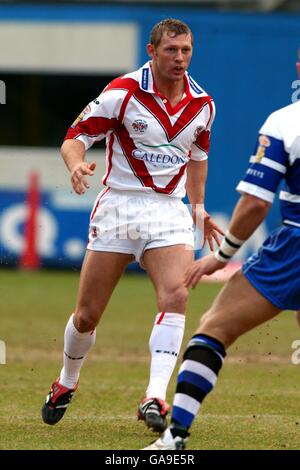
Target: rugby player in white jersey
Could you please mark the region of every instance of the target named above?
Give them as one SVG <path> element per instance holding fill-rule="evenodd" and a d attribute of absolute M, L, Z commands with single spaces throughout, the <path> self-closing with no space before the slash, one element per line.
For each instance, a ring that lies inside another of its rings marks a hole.
<path fill-rule="evenodd" d="M 184 274 L 193 261 L 193 220 L 182 199 L 187 191 L 195 219 L 198 207 L 204 219 L 204 243 L 207 239 L 211 248 L 222 232 L 203 209 L 211 124 L 214 118 L 214 107 L 212 99 L 187 73 L 193 50 L 193 36 L 188 26 L 178 20 L 167 19 L 154 26 L 147 49 L 151 60 L 138 70 L 113 80 L 94 101 L 89 104 L 69 129 L 61 150 L 63 158 L 70 172 L 73 189 L 80 196 L 89 186 L 87 177 L 94 174 L 96 163 L 85 161 L 86 151 L 94 142 L 106 137 L 107 159 L 107 171 L 103 179 L 105 189 L 100 192 L 92 211 L 89 232 L 89 241 L 81 273 L 79 292 L 76 307 L 65 328 L 64 363 L 58 379 L 53 384 L 42 410 L 43 421 L 53 425 L 61 419 L 77 387 L 81 367 L 89 350 L 95 341 L 97 325 L 115 287 L 128 264 L 135 260 L 142 263 L 155 287 L 158 309 L 150 339 L 151 364 L 149 385 L 138 409 L 138 418 L 145 421 L 149 428 L 161 433 L 166 427 L 166 417 L 169 407 L 165 401 L 167 387 L 177 359 L 183 337 L 188 290 L 184 285 Z"/>
<path fill-rule="evenodd" d="M 278 187 L 284 183 L 279 195 L 282 224 L 269 235 L 256 254 L 252 255 L 232 277 L 217 296 L 209 311 L 202 317 L 199 328 L 188 344 L 178 376 L 170 426 L 159 439 L 149 446 L 146 450 L 184 450 L 189 434 L 189 430 L 205 397 L 214 387 L 226 354 L 225 350 L 240 336 L 255 327 L 273 318 L 283 310 L 296 310 L 299 320 L 300 296 L 300 100 L 290 105 L 276 111 L 270 115 L 260 130 L 255 153 L 250 159 L 250 164 L 244 178 L 236 188 L 242 195 L 236 206 L 227 232 L 217 252 L 209 255 L 194 263 L 188 270 L 185 282 L 186 287 L 195 287 L 204 274 L 208 275 L 225 267 L 225 265 L 265 218 L 274 199 Z M 300 78 L 300 63 L 296 64 Z"/>

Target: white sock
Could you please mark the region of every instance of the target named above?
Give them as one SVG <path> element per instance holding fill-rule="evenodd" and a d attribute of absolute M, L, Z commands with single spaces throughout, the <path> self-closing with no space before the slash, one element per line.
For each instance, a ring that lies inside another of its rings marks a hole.
<path fill-rule="evenodd" d="M 166 397 L 167 387 L 176 364 L 183 338 L 185 322 L 185 315 L 176 313 L 161 312 L 156 315 L 153 329 L 150 338 L 149 344 L 151 355 L 152 355 L 150 373 L 150 380 L 146 392 L 146 397 L 153 397 L 165 400 Z"/>
<path fill-rule="evenodd" d="M 66 326 L 64 337 L 64 365 L 61 371 L 59 382 L 64 386 L 71 389 L 75 387 L 78 381 L 81 367 L 90 348 L 94 345 L 96 338 L 96 331 L 81 333 L 75 328 L 73 321 L 74 314 L 72 314 Z"/>

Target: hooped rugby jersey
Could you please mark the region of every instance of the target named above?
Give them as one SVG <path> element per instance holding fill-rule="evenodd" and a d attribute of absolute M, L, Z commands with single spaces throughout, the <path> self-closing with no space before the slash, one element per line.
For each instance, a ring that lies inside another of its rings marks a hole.
<path fill-rule="evenodd" d="M 242 193 L 247 193 L 272 203 L 277 189 L 283 179 L 283 186 L 279 194 L 281 214 L 283 223 L 295 226 L 300 228 L 300 100 L 271 114 L 266 121 L 260 130 L 254 154 L 250 159 L 250 164 L 244 178 L 237 186 L 237 190 Z"/>
<path fill-rule="evenodd" d="M 120 190 L 133 190 L 159 193 L 181 198 L 185 196 L 186 167 L 190 159 L 198 161 L 207 159 L 210 141 L 210 129 L 216 112 L 212 99 L 193 79 L 187 72 L 184 77 L 185 92 L 181 101 L 174 108 L 156 89 L 151 70 L 150 61 L 138 70 L 113 80 L 94 101 L 89 104 L 70 127 L 65 139 L 76 139 L 82 141 L 87 149 L 96 141 L 106 138 L 106 151 L 107 169 L 102 181 L 104 185 Z"/>

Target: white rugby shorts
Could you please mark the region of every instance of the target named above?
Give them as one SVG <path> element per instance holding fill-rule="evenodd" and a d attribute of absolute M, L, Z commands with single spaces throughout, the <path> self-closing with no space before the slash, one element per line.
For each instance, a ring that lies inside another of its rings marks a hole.
<path fill-rule="evenodd" d="M 94 251 L 116 252 L 134 255 L 136 261 L 140 262 L 144 252 L 149 249 L 182 244 L 188 245 L 189 249 L 193 249 L 194 243 L 193 221 L 188 209 L 180 199 L 158 194 L 152 194 L 135 191 L 122 191 L 106 188 L 98 195 L 91 214 L 89 229 L 89 238 L 87 249 Z"/>

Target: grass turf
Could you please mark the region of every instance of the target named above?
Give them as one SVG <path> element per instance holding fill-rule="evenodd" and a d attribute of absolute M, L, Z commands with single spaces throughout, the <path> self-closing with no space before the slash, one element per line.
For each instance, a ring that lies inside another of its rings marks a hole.
<path fill-rule="evenodd" d="M 49 271 L 34 273 L 9 270 L 0 270 L 0 339 L 5 341 L 7 349 L 7 365 L 0 365 L 0 414 L 1 430 L 0 449 L 141 449 L 153 439 L 153 434 L 140 422 L 136 422 L 135 411 L 147 385 L 149 360 L 148 339 L 156 310 L 153 287 L 145 275 L 128 275 L 123 277 L 115 292 L 97 332 L 97 342 L 90 354 L 82 371 L 79 389 L 63 420 L 54 427 L 41 423 L 40 408 L 52 381 L 59 373 L 62 357 L 63 333 L 67 318 L 73 308 L 78 282 L 78 273 Z M 275 319 L 241 338 L 230 350 L 215 391 L 207 398 L 193 426 L 188 449 L 299 449 L 300 436 L 299 387 L 299 367 L 291 364 L 292 342 L 300 336 L 293 314 L 286 312 Z M 191 292 L 184 345 L 197 326 L 199 317 L 209 306 L 221 286 L 214 284 L 203 284 Z M 175 384 L 175 376 L 169 388 L 169 400 L 171 403 Z"/>

